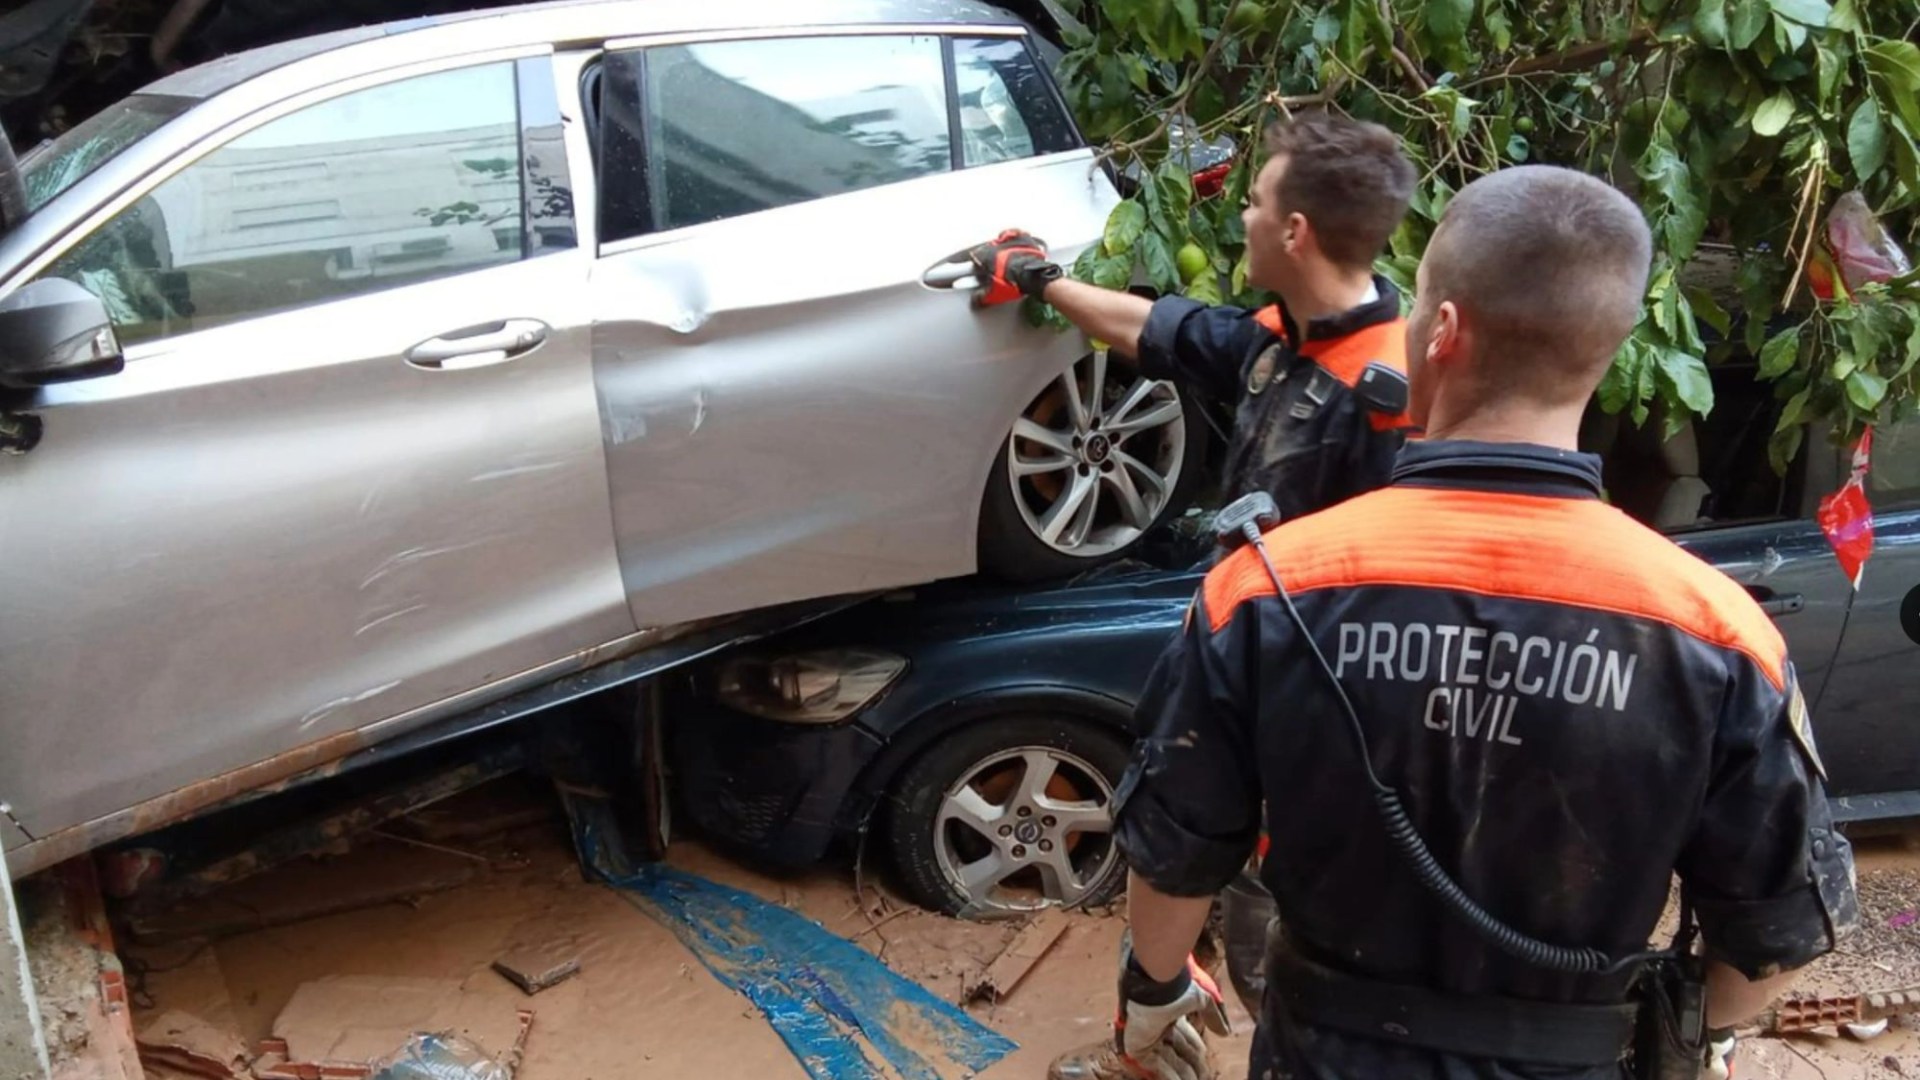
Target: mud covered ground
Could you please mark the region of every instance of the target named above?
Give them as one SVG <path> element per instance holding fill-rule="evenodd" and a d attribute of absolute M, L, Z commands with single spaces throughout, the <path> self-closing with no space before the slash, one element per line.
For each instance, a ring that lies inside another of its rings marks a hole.
<path fill-rule="evenodd" d="M 719 984 L 671 934 L 607 888 L 584 881 L 557 819 L 431 848 L 381 839 L 319 865 L 293 866 L 262 877 L 222 903 L 263 913 L 284 904 L 312 904 L 324 889 L 367 889 L 381 875 L 412 874 L 433 885 L 424 896 L 216 939 L 124 948 L 139 993 L 135 1027 L 184 1014 L 251 1047 L 267 1036 L 301 984 L 337 976 L 373 976 L 405 981 L 440 980 L 457 1013 L 479 1015 L 530 1007 L 536 1013 L 519 1074 L 520 1080 L 612 1080 L 716 1076 L 805 1077 L 795 1059 L 751 1003 Z M 695 843 L 675 842 L 672 864 L 801 912 L 951 1001 L 1012 939 L 1017 927 L 960 922 L 914 909 L 870 879 L 859 896 L 845 867 L 782 878 L 754 872 Z M 983 1074 L 990 1080 L 1040 1080 L 1054 1054 L 1104 1036 L 1110 1019 L 1119 917 L 1081 914 L 1004 1002 L 970 1008 L 978 1019 L 1019 1043 L 1021 1049 Z M 1907 915 L 1920 905 L 1920 839 L 1859 840 L 1864 925 L 1844 951 L 1820 963 L 1802 982 L 1808 992 L 1842 993 L 1920 985 L 1920 926 Z M 1797 1080 L 1920 1077 L 1920 1020 L 1865 1043 L 1845 1038 L 1747 1039 L 1739 1076 Z M 501 954 L 526 945 L 552 946 L 579 957 L 579 974 L 530 998 L 489 967 Z M 1242 1076 L 1251 1021 L 1235 1007 L 1237 1036 L 1218 1045 L 1223 1076 Z M 306 1015 L 298 1024 L 325 1027 L 327 1016 Z"/>

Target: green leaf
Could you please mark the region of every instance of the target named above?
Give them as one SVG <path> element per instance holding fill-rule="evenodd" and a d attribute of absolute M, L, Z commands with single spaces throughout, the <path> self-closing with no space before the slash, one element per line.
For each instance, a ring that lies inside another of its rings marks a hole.
<path fill-rule="evenodd" d="M 1111 213 L 1105 227 L 1103 241 L 1106 253 L 1110 256 L 1122 256 L 1130 253 L 1147 226 L 1147 210 L 1140 202 L 1128 200 L 1117 205 Z"/>
<path fill-rule="evenodd" d="M 1705 416 L 1711 412 L 1714 401 L 1711 379 L 1702 358 L 1677 350 L 1663 349 L 1657 353 L 1660 373 L 1676 399 L 1695 415 Z"/>
<path fill-rule="evenodd" d="M 1887 380 L 1872 372 L 1862 369 L 1853 372 L 1846 379 L 1845 386 L 1848 398 L 1858 409 L 1869 412 L 1877 409 L 1886 396 L 1888 388 Z"/>
<path fill-rule="evenodd" d="M 1458 43 L 1464 39 L 1474 13 L 1475 0 L 1426 0 L 1425 7 L 1427 27 L 1436 40 L 1450 44 Z"/>
<path fill-rule="evenodd" d="M 1636 166 L 1636 171 L 1667 204 L 1663 210 L 1656 201 L 1649 206 L 1655 213 L 1666 242 L 1666 249 L 1676 262 L 1684 262 L 1692 256 L 1706 228 L 1706 212 L 1704 204 L 1695 189 L 1692 173 L 1678 155 L 1669 136 L 1662 129 L 1655 137 Z"/>
<path fill-rule="evenodd" d="M 1097 259 L 1092 272 L 1092 283 L 1106 289 L 1121 290 L 1127 287 L 1131 280 L 1133 260 L 1129 254 L 1128 255 L 1104 256 Z"/>
<path fill-rule="evenodd" d="M 1157 231 L 1149 230 L 1142 235 L 1137 246 L 1150 281 L 1156 290 L 1163 294 L 1175 292 L 1181 283 L 1176 259 L 1172 247 L 1167 238 Z"/>
<path fill-rule="evenodd" d="M 1729 30 L 1726 0 L 1700 0 L 1692 19 L 1694 36 L 1702 44 L 1715 50 L 1726 46 Z"/>
<path fill-rule="evenodd" d="M 1827 27 L 1832 11 L 1832 7 L 1828 0 L 1769 0 L 1772 10 L 1783 18 L 1805 26 L 1818 27 Z"/>
<path fill-rule="evenodd" d="M 1794 116 L 1796 111 L 1794 99 L 1789 92 L 1783 90 L 1763 102 L 1755 113 L 1751 123 L 1754 132 L 1763 137 L 1776 136 L 1785 129 Z"/>
<path fill-rule="evenodd" d="M 1075 261 L 1071 269 L 1071 276 L 1076 280 L 1090 283 L 1094 281 L 1098 265 L 1105 257 L 1101 245 L 1095 244 L 1084 249 Z"/>
<path fill-rule="evenodd" d="M 1864 29 L 1855 10 L 1854 0 L 1836 0 L 1828 20 L 1828 27 L 1836 32 L 1857 33 Z"/>
<path fill-rule="evenodd" d="M 1186 285 L 1181 294 L 1204 304 L 1218 305 L 1223 302 L 1217 275 L 1210 273 L 1202 273 Z"/>
<path fill-rule="evenodd" d="M 1838 88 L 1844 65 L 1842 60 L 1835 52 L 1824 45 L 1819 45 L 1816 50 L 1818 74 L 1819 100 L 1822 105 L 1828 105 Z"/>
<path fill-rule="evenodd" d="M 1332 5 L 1321 10 L 1315 18 L 1312 27 L 1313 41 L 1323 49 L 1330 48 L 1341 38 L 1342 21 Z"/>
<path fill-rule="evenodd" d="M 1770 13 L 1766 0 L 1733 0 L 1728 20 L 1728 43 L 1736 50 L 1748 50 L 1758 40 L 1768 24 Z"/>
<path fill-rule="evenodd" d="M 1800 346 L 1802 327 L 1797 325 L 1777 334 L 1766 342 L 1760 352 L 1758 375 L 1761 379 L 1770 380 L 1775 379 L 1792 369 L 1797 358 Z"/>
<path fill-rule="evenodd" d="M 1887 152 L 1886 132 L 1877 102 L 1869 95 L 1856 108 L 1848 125 L 1847 145 L 1856 178 L 1863 181 L 1871 178 L 1884 164 Z"/>
<path fill-rule="evenodd" d="M 1771 465 L 1777 475 L 1784 476 L 1800 449 L 1804 440 L 1805 428 L 1797 423 L 1777 430 L 1769 439 L 1769 457 Z"/>
<path fill-rule="evenodd" d="M 1610 414 L 1617 414 L 1627 406 L 1632 399 L 1641 357 L 1638 343 L 1629 339 L 1622 347 L 1600 383 L 1597 393 L 1599 401 L 1604 411 Z"/>
<path fill-rule="evenodd" d="M 1483 16 L 1483 23 L 1487 32 L 1491 35 L 1495 52 L 1506 53 L 1512 47 L 1512 23 L 1503 6 L 1496 2 L 1486 10 Z"/>
<path fill-rule="evenodd" d="M 1808 39 L 1809 31 L 1807 27 L 1799 23 L 1781 18 L 1776 18 L 1773 24 L 1775 31 L 1775 40 L 1783 57 L 1789 57 L 1798 52 Z M 1775 64 L 1769 73 L 1780 79 L 1797 78 L 1804 71 L 1795 71 L 1791 76 L 1781 71 L 1787 64 Z"/>
<path fill-rule="evenodd" d="M 1689 287 L 1684 290 L 1685 296 L 1694 313 L 1723 337 L 1731 334 L 1732 320 L 1730 315 L 1712 294 L 1703 288 Z"/>
<path fill-rule="evenodd" d="M 1812 388 L 1809 387 L 1798 392 L 1789 399 L 1776 426 L 1776 431 L 1800 422 Z"/>
<path fill-rule="evenodd" d="M 1911 192 L 1920 192 L 1920 149 L 1903 129 L 1894 126 L 1892 140 L 1895 165 L 1901 183 Z"/>
<path fill-rule="evenodd" d="M 1230 277 L 1230 287 L 1233 294 L 1237 297 L 1247 292 L 1249 270 L 1250 266 L 1248 253 L 1243 252 L 1237 261 L 1233 265 Z"/>
<path fill-rule="evenodd" d="M 1530 145 L 1526 136 L 1516 133 L 1507 138 L 1505 148 L 1507 157 L 1514 162 L 1523 163 L 1527 161 L 1530 151 Z"/>
<path fill-rule="evenodd" d="M 1865 50 L 1865 61 L 1870 75 L 1885 88 L 1882 97 L 1891 101 L 1910 133 L 1920 132 L 1920 45 L 1904 41 L 1882 41 Z"/>

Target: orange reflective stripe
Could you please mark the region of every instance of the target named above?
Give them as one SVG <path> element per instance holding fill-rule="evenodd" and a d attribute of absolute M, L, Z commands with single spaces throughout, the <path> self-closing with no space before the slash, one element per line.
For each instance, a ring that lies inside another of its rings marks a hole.
<path fill-rule="evenodd" d="M 1423 588 L 1566 605 L 1660 622 L 1713 645 L 1742 653 L 1755 662 L 1777 689 L 1785 688 L 1786 647 L 1778 629 L 1741 586 L 1714 567 L 1600 501 L 1454 489 L 1390 487 L 1356 497 L 1333 508 L 1286 523 L 1266 535 L 1268 549 L 1288 589 L 1296 595 L 1319 589 L 1364 586 Z M 1204 586 L 1208 616 L 1215 633 L 1227 625 L 1241 602 L 1275 593 L 1256 552 L 1248 548 L 1236 552 L 1209 573 Z"/>
<path fill-rule="evenodd" d="M 1271 305 L 1254 312 L 1253 317 L 1256 322 L 1279 338 L 1284 342 L 1288 340 L 1283 318 L 1278 305 Z"/>
<path fill-rule="evenodd" d="M 1354 386 L 1369 363 L 1376 361 L 1404 374 L 1406 370 L 1406 323 L 1398 318 L 1391 321 L 1368 326 L 1343 337 L 1308 341 L 1299 348 L 1299 354 L 1314 361 L 1349 387 Z"/>

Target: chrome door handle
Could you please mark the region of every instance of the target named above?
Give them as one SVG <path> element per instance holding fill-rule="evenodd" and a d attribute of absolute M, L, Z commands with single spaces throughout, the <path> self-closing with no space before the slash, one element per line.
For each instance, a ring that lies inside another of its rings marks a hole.
<path fill-rule="evenodd" d="M 1762 610 L 1770 616 L 1776 616 L 1797 613 L 1804 609 L 1804 597 L 1798 593 L 1780 594 L 1769 588 L 1761 586 L 1747 586 L 1748 591 L 1759 604 Z"/>
<path fill-rule="evenodd" d="M 529 319 L 510 319 L 453 331 L 420 343 L 408 350 L 404 357 L 409 365 L 430 370 L 454 370 L 485 366 L 517 358 L 537 350 L 547 338 L 550 328 L 541 321 Z"/>
<path fill-rule="evenodd" d="M 976 280 L 977 272 L 972 263 L 970 249 L 957 252 L 934 264 L 923 273 L 921 280 L 923 285 L 936 289 L 954 289 L 963 283 Z"/>

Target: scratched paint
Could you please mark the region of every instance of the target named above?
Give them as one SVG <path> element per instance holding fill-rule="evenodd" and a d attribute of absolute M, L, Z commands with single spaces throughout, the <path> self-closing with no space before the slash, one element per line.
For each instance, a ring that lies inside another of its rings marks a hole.
<path fill-rule="evenodd" d="M 759 1009 L 808 1073 L 817 1080 L 967 1080 L 1014 1051 L 1018 1045 L 889 969 L 871 954 L 798 914 L 738 890 L 654 863 L 621 875 L 605 868 L 594 827 L 576 821 L 580 850 L 594 853 L 595 870 L 629 902 L 670 929 L 722 983 L 744 995 Z"/>

